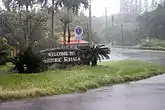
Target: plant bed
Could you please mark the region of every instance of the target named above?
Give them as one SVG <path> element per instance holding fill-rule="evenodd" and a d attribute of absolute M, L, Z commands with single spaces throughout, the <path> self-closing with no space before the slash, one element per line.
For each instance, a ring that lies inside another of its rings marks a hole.
<path fill-rule="evenodd" d="M 155 65 L 155 64 L 144 62 L 132 60 L 125 60 L 121 61 L 115 61 L 111 62 L 101 63 L 96 67 L 80 66 L 69 68 L 62 70 L 58 70 L 48 71 L 38 74 L 20 74 L 10 73 L 6 74 L 6 72 L 1 74 L 0 75 L 0 100 L 3 101 L 19 99 L 31 97 L 36 97 L 52 95 L 65 94 L 75 92 L 84 92 L 90 89 L 98 88 L 104 86 L 108 86 L 114 84 L 126 82 L 139 80 L 147 78 L 164 73 L 165 72 L 165 68 L 164 67 Z"/>

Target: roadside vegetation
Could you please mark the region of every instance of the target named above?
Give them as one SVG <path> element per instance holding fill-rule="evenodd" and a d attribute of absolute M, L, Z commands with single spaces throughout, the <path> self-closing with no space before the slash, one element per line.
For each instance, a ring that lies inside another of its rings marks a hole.
<path fill-rule="evenodd" d="M 97 88 L 103 86 L 108 86 L 112 84 L 121 83 L 125 82 L 138 80 L 148 78 L 162 73 L 165 72 L 165 68 L 160 66 L 145 62 L 130 60 L 125 60 L 121 61 L 115 61 L 111 62 L 99 63 L 98 67 L 80 66 L 69 68 L 62 70 L 56 70 L 48 71 L 38 74 L 18 74 L 11 72 L 10 73 L 11 64 L 8 64 L 8 66 L 1 66 L 0 69 L 1 73 L 0 74 L 0 100 L 4 101 L 7 100 L 20 99 L 30 97 L 53 95 L 64 94 L 74 92 L 84 92 L 88 90 L 89 89 Z"/>
<path fill-rule="evenodd" d="M 112 16 L 112 26 L 105 29 L 103 21 L 99 22 L 94 20 L 94 26 L 90 26 L 88 23 L 89 18 L 84 13 L 79 10 L 82 5 L 86 10 L 90 4 L 88 0 L 52 0 L 50 5 L 47 0 L 2 0 L 2 4 L 4 8 L 0 8 L 0 66 L 0 101 L 19 99 L 30 97 L 53 95 L 77 92 L 84 92 L 91 89 L 118 83 L 143 79 L 156 75 L 164 73 L 165 69 L 164 67 L 144 62 L 128 60 L 114 62 L 98 63 L 103 59 L 109 59 L 111 51 L 109 48 L 103 45 L 91 45 L 80 47 L 82 46 L 72 45 L 77 48 L 74 54 L 78 53 L 80 64 L 76 64 L 79 62 L 74 62 L 73 66 L 70 59 L 67 63 L 61 60 L 56 59 L 68 56 L 73 59 L 71 55 L 61 56 L 50 55 L 51 58 L 47 60 L 41 50 L 47 50 L 60 49 L 60 53 L 64 49 L 66 50 L 68 47 L 74 49 L 68 44 L 71 44 L 71 40 L 75 37 L 73 41 L 77 39 L 75 35 L 72 36 L 77 25 L 82 26 L 83 30 L 82 36 L 83 40 L 99 44 L 105 41 L 108 43 L 114 41 L 119 41 L 116 43 L 125 45 L 133 43 L 134 45 L 139 36 L 155 36 L 150 33 L 153 29 L 156 37 L 162 36 L 158 39 L 164 39 L 164 26 L 162 26 L 162 22 L 155 23 L 150 21 L 154 20 L 149 16 L 145 14 L 138 19 L 139 24 L 141 28 L 135 32 L 134 30 L 137 29 L 136 16 L 133 14 L 127 14 L 123 16 L 123 25 L 119 16 Z M 142 41 L 139 43 L 143 47 L 165 47 L 164 41 L 156 40 L 152 40 L 148 42 Z M 164 12 L 165 4 L 161 4 L 155 11 L 161 15 L 156 15 L 154 11 L 148 14 L 160 18 Z M 138 35 L 139 31 L 141 33 L 147 32 L 151 34 L 148 35 Z M 121 38 L 121 29 L 124 33 L 123 40 Z M 148 29 L 148 21 L 153 24 Z M 43 62 L 43 60 L 50 62 L 50 65 Z M 161 27 L 161 35 L 159 35 L 159 31 Z M 124 25 L 124 30 L 120 27 Z M 89 29 L 93 27 L 98 29 Z M 148 20 L 143 18 L 151 18 Z M 57 65 L 56 60 L 59 61 Z M 114 22 L 116 26 L 113 26 Z M 101 32 L 97 31 L 101 29 Z M 101 38 L 97 37 L 101 35 Z M 76 65 L 82 65 L 80 66 L 74 66 Z"/>
<path fill-rule="evenodd" d="M 139 47 L 149 49 L 163 50 L 165 50 L 165 40 L 162 40 L 150 38 L 151 39 L 146 40 L 148 39 L 144 39 L 140 40 L 139 44 L 138 45 Z"/>

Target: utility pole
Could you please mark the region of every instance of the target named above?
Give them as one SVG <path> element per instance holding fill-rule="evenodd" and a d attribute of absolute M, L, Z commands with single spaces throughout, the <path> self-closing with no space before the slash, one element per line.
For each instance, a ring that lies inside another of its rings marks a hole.
<path fill-rule="evenodd" d="M 107 11 L 107 7 L 105 8 L 105 12 L 106 24 L 106 30 L 108 27 L 108 20 Z"/>
<path fill-rule="evenodd" d="M 114 22 L 114 16 L 112 14 L 112 27 L 115 25 L 113 24 Z"/>
<path fill-rule="evenodd" d="M 106 25 L 105 23 L 106 27 L 106 34 L 105 32 L 106 36 L 106 45 L 107 43 L 108 38 L 107 40 L 108 37 L 108 32 L 107 34 L 108 26 L 108 21 L 107 10 L 107 6 L 105 9 L 105 17 L 106 23 L 105 21 Z"/>
<path fill-rule="evenodd" d="M 121 23 L 121 29 L 122 41 L 122 47 L 124 44 L 124 36 L 123 27 L 123 23 Z"/>
<path fill-rule="evenodd" d="M 121 12 L 121 32 L 122 42 L 122 46 L 124 46 L 124 37 L 123 24 L 123 17 Z"/>
<path fill-rule="evenodd" d="M 91 4 L 91 0 L 89 0 L 89 39 L 90 45 L 93 45 L 93 41 L 92 32 L 92 12 L 91 14 L 92 9 Z"/>

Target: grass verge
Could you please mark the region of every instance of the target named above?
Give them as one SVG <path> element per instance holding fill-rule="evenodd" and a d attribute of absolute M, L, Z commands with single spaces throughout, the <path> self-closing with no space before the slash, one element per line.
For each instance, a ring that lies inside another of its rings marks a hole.
<path fill-rule="evenodd" d="M 165 51 L 165 41 L 164 40 L 154 39 L 153 39 L 149 38 L 151 39 L 147 41 L 146 39 L 142 39 L 139 43 L 138 46 L 140 46 L 140 49 L 144 49 L 155 50 L 160 50 Z"/>
<path fill-rule="evenodd" d="M 0 70 L 4 70 L 4 73 L 0 72 L 0 100 L 2 101 L 20 99 L 30 97 L 37 97 L 42 96 L 53 95 L 64 94 L 74 92 L 84 92 L 90 89 L 96 88 L 113 84 L 120 83 L 137 80 L 148 78 L 152 76 L 158 75 L 164 73 L 165 71 L 165 67 L 158 66 L 150 63 L 138 61 L 130 60 L 125 60 L 121 61 L 118 61 L 102 63 L 97 67 L 75 67 L 63 70 L 48 71 L 40 74 L 19 74 L 9 73 L 8 75 L 5 69 L 9 69 L 6 67 L 0 67 Z"/>

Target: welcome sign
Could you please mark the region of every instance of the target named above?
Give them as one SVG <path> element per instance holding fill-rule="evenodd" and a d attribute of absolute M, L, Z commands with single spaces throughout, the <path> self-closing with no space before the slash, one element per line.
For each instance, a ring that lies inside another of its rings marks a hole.
<path fill-rule="evenodd" d="M 42 49 L 41 54 L 42 52 L 45 57 L 46 58 L 42 61 L 46 64 L 69 64 L 67 65 L 72 64 L 81 64 L 82 62 L 79 50 L 75 49 L 46 49 L 48 50 L 43 50 Z"/>

